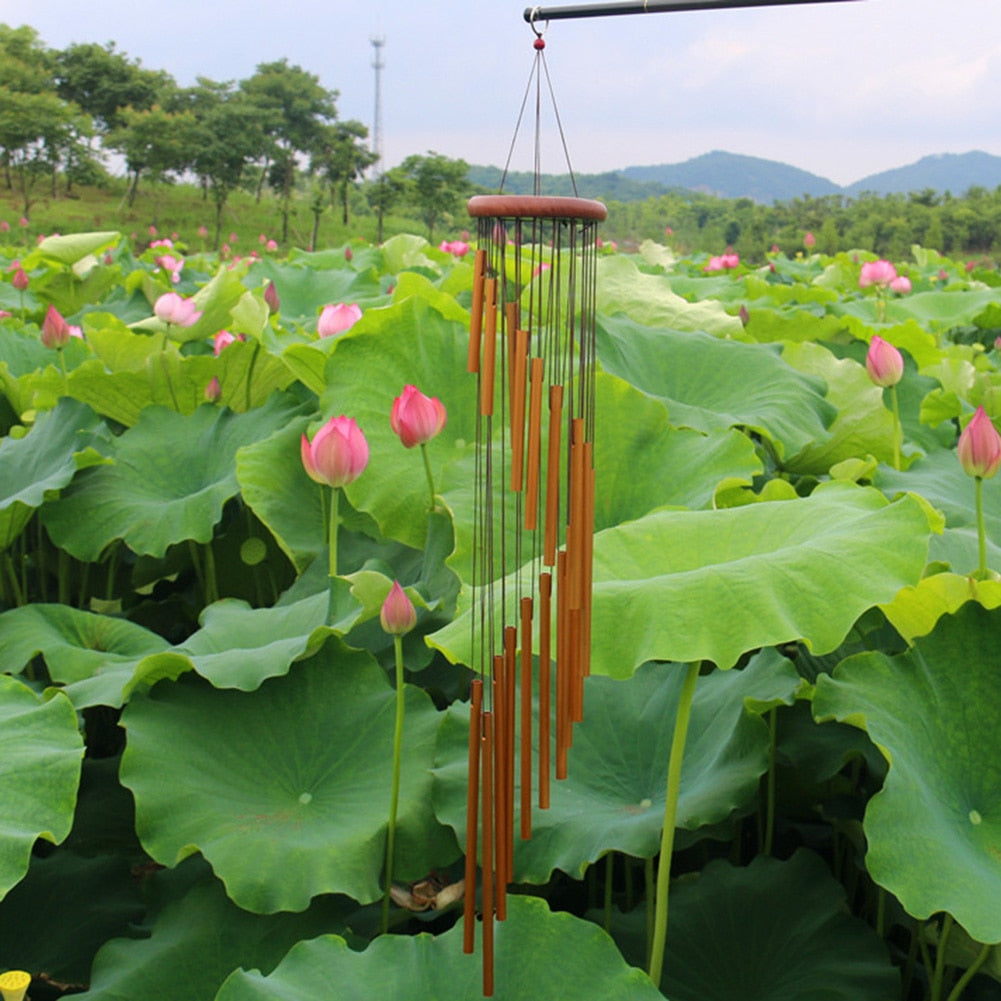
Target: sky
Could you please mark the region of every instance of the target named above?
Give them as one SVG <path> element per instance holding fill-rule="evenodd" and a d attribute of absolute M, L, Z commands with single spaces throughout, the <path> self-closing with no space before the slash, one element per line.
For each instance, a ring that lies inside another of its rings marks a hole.
<path fill-rule="evenodd" d="M 783 161 L 842 184 L 934 154 L 982 150 L 1001 156 L 1001 1 L 989 0 L 845 0 L 796 6 L 551 20 L 544 33 L 545 61 L 568 152 L 563 152 L 544 75 L 539 158 L 545 173 L 592 173 L 632 166 L 681 162 L 714 149 Z M 149 68 L 167 70 L 183 87 L 202 75 L 217 80 L 244 80 L 261 63 L 284 58 L 317 76 L 324 87 L 337 91 L 338 117 L 375 125 L 374 38 L 382 38 L 381 105 L 383 163 L 390 167 L 412 153 L 434 152 L 482 164 L 529 170 L 534 166 L 534 34 L 523 18 L 526 0 L 288 0 L 173 0 L 168 4 L 141 4 L 133 0 L 36 0 L 0 0 L 0 24 L 33 26 L 45 45 L 59 50 L 73 42 L 116 42 L 117 48 Z M 525 92 L 531 95 L 520 127 L 516 128 Z"/>

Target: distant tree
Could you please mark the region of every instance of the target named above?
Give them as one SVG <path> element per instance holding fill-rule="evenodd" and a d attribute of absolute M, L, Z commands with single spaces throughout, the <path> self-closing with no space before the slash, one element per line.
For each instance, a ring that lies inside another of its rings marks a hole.
<path fill-rule="evenodd" d="M 244 182 L 249 167 L 259 155 L 264 139 L 257 108 L 249 101 L 244 93 L 228 83 L 220 84 L 205 78 L 199 78 L 198 85 L 184 94 L 189 111 L 196 121 L 191 167 L 202 180 L 206 190 L 211 193 L 215 209 L 215 246 L 220 246 L 224 211 L 231 193 Z"/>
<path fill-rule="evenodd" d="M 95 43 L 73 44 L 54 54 L 54 71 L 57 94 L 65 100 L 73 102 L 93 118 L 99 132 L 105 134 L 124 125 L 123 112 L 128 107 L 135 111 L 148 110 L 155 104 L 164 104 L 164 94 L 177 86 L 165 71 L 146 69 L 123 53 L 116 50 L 114 41 L 102 46 Z"/>
<path fill-rule="evenodd" d="M 253 76 L 241 82 L 240 89 L 257 110 L 266 145 L 262 152 L 267 161 L 264 174 L 279 196 L 282 219 L 282 241 L 288 241 L 288 225 L 292 195 L 301 157 L 317 152 L 324 127 L 336 120 L 336 91 L 328 91 L 320 85 L 318 77 L 283 59 L 276 62 L 259 64 Z"/>
<path fill-rule="evenodd" d="M 454 159 L 429 151 L 427 155 L 413 155 L 406 158 L 400 166 L 402 174 L 409 182 L 411 195 L 428 230 L 428 240 L 432 242 L 435 227 L 440 218 L 458 211 L 471 186 L 468 180 L 468 165 L 464 160 Z"/>
<path fill-rule="evenodd" d="M 342 223 L 347 225 L 349 221 L 348 193 L 351 187 L 378 158 L 376 154 L 362 144 L 368 135 L 367 127 L 358 120 L 331 123 L 324 127 L 318 137 L 316 150 L 311 159 L 311 166 L 329 185 L 332 203 L 336 197 L 342 207 Z"/>
<path fill-rule="evenodd" d="M 408 186 L 408 181 L 401 167 L 397 167 L 385 172 L 368 184 L 365 190 L 366 198 L 376 213 L 377 219 L 377 242 L 381 244 L 383 239 L 384 223 L 384 216 L 403 198 Z"/>
<path fill-rule="evenodd" d="M 131 181 L 126 196 L 128 204 L 134 204 L 140 178 L 145 174 L 157 180 L 164 180 L 183 173 L 193 162 L 197 145 L 201 137 L 196 117 L 189 111 L 169 111 L 156 105 L 147 110 L 124 109 L 121 114 L 122 124 L 110 133 L 107 140 L 110 147 L 120 152 L 125 158 Z"/>

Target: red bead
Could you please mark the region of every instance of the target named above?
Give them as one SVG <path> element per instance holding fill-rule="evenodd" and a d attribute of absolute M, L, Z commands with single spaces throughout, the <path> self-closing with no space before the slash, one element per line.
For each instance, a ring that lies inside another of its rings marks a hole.
<path fill-rule="evenodd" d="M 543 38 L 537 37 L 533 43 L 535 50 L 541 50 L 545 48 L 545 42 Z"/>

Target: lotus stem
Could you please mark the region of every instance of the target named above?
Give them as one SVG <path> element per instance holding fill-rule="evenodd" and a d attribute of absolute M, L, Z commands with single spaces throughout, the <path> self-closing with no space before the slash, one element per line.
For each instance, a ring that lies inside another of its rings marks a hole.
<path fill-rule="evenodd" d="M 893 420 L 894 469 L 900 470 L 901 466 L 902 436 L 902 427 L 900 419 L 897 385 L 890 387 L 890 392 Z"/>
<path fill-rule="evenodd" d="M 776 710 L 773 706 L 768 713 L 768 723 L 770 735 L 767 778 L 766 783 L 766 804 L 764 837 L 761 850 L 764 855 L 772 855 L 775 814 L 775 786 L 776 716 Z"/>
<path fill-rule="evenodd" d="M 967 968 L 957 982 L 948 996 L 947 1001 L 959 1001 L 963 991 L 969 982 L 987 960 L 992 950 L 993 946 L 989 944 L 984 944 L 973 963 Z"/>
<path fill-rule="evenodd" d="M 327 513 L 328 517 L 328 532 L 329 560 L 328 569 L 330 598 L 329 602 L 328 621 L 332 621 L 334 601 L 334 582 L 337 575 L 337 553 L 339 518 L 339 498 L 340 488 L 331 486 L 329 509 Z"/>
<path fill-rule="evenodd" d="M 941 1001 L 943 986 L 943 981 L 946 964 L 946 957 L 948 941 L 954 925 L 954 919 L 950 913 L 946 912 L 943 920 L 936 947 L 934 970 L 931 983 L 931 992 L 930 997 L 931 1001 Z"/>
<path fill-rule="evenodd" d="M 677 711 L 668 768 L 664 821 L 661 835 L 660 860 L 657 873 L 654 927 L 650 958 L 649 975 L 654 985 L 659 988 L 661 979 L 668 918 L 668 900 L 671 864 L 680 785 L 681 769 L 696 683 L 701 665 L 696 661 L 688 665 L 682 688 Z"/>
<path fill-rule="evenodd" d="M 606 866 L 604 892 L 604 919 L 603 926 L 605 931 L 611 934 L 613 890 L 614 862 L 614 852 L 609 851 L 606 856 Z"/>
<path fill-rule="evenodd" d="M 975 478 L 975 503 L 978 539 L 978 579 L 985 579 L 987 575 L 986 546 L 986 536 L 983 506 L 982 490 L 983 478 L 978 476 Z"/>
<path fill-rule="evenodd" d="M 382 906 L 382 933 L 388 932 L 396 825 L 399 797 L 403 727 L 404 721 L 404 675 L 402 641 L 402 635 L 394 635 L 395 670 L 396 682 L 396 708 L 393 747 L 393 766 L 390 808 L 386 847 L 386 860 L 385 864 L 386 876 L 385 890 Z"/>
<path fill-rule="evenodd" d="M 428 483 L 430 498 L 430 503 L 429 512 L 433 513 L 436 507 L 434 482 L 430 462 L 427 451 L 426 443 L 421 443 L 420 447 L 424 463 L 425 470 Z"/>
<path fill-rule="evenodd" d="M 646 927 L 646 963 L 649 969 L 655 919 L 655 900 L 656 894 L 654 864 L 653 858 L 646 858 L 644 864 Z"/>

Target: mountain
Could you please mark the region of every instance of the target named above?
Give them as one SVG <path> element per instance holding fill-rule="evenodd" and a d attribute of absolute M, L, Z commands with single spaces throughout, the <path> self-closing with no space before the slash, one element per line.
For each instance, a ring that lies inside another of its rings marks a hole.
<path fill-rule="evenodd" d="M 855 195 L 865 192 L 883 194 L 931 189 L 941 192 L 949 191 L 956 195 L 962 195 L 971 187 L 977 186 L 992 189 L 1001 185 L 1001 158 L 982 151 L 973 151 L 961 154 L 946 153 L 927 156 L 912 164 L 870 175 L 844 188 L 846 194 Z"/>
<path fill-rule="evenodd" d="M 790 165 L 770 160 L 720 151 L 714 151 L 678 164 L 625 168 L 622 172 L 627 178 L 661 184 L 667 187 L 692 189 L 725 198 L 750 198 L 757 202 L 786 201 L 802 195 L 819 196 L 841 193 L 840 187 L 827 179 Z"/>
<path fill-rule="evenodd" d="M 844 195 L 854 197 L 865 191 L 878 194 L 901 193 L 930 189 L 962 196 L 972 185 L 993 189 L 1001 184 L 1001 157 L 980 151 L 927 156 L 912 164 L 868 176 L 844 188 L 816 174 L 777 161 L 719 151 L 714 151 L 680 163 L 629 167 L 599 174 L 576 175 L 577 193 L 582 197 L 624 201 L 642 200 L 676 190 L 693 190 L 731 199 L 746 197 L 760 203 L 788 201 L 805 196 Z M 469 180 L 491 191 L 497 191 L 502 173 L 497 167 L 470 167 Z M 542 194 L 569 195 L 575 194 L 569 175 L 542 175 Z M 509 173 L 503 189 L 509 194 L 526 194 L 535 190 L 532 173 Z"/>

